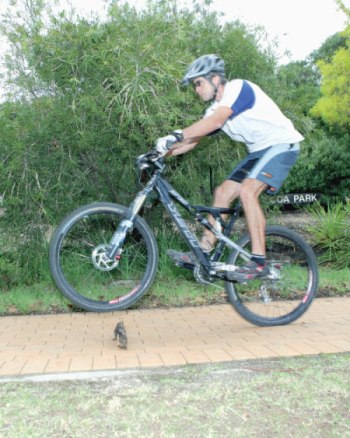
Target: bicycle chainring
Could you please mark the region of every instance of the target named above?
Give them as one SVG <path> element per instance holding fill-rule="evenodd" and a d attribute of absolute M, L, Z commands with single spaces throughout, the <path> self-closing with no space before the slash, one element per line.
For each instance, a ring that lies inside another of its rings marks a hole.
<path fill-rule="evenodd" d="M 205 273 L 200 263 L 196 263 L 194 266 L 193 270 L 193 274 L 196 281 L 201 284 L 206 284 L 206 285 L 210 284 L 211 285 L 213 281 L 213 278 Z"/>

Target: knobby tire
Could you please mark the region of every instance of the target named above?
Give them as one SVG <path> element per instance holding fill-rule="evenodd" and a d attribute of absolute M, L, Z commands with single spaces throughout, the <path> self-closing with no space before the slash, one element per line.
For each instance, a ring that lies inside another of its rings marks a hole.
<path fill-rule="evenodd" d="M 260 326 L 272 326 L 289 324 L 302 316 L 307 310 L 316 294 L 318 286 L 318 270 L 316 257 L 311 247 L 301 236 L 285 227 L 275 226 L 267 226 L 266 231 L 266 251 L 267 262 L 274 267 L 279 274 L 279 280 L 256 279 L 241 283 L 225 282 L 225 288 L 227 292 L 229 301 L 240 315 L 250 323 Z M 228 258 L 228 263 L 237 265 L 247 263 L 239 255 L 238 251 L 233 251 Z M 237 243 L 244 248 L 251 251 L 251 239 L 247 233 Z"/>
<path fill-rule="evenodd" d="M 147 291 L 154 280 L 158 264 L 158 248 L 153 232 L 141 216 L 136 217 L 132 230 L 127 234 L 118 265 L 109 271 L 102 271 L 96 268 L 93 262 L 94 249 L 109 243 L 120 222 L 126 217 L 127 208 L 118 204 L 108 203 L 94 203 L 79 208 L 63 220 L 55 232 L 51 241 L 49 258 L 51 274 L 55 283 L 65 297 L 77 307 L 88 311 L 99 312 L 117 311 L 128 308 L 142 297 Z"/>

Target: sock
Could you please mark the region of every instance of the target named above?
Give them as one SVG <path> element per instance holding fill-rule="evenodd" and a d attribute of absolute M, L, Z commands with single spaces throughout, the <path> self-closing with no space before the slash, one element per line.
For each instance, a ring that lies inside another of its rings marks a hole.
<path fill-rule="evenodd" d="M 251 260 L 258 264 L 258 265 L 263 266 L 265 265 L 266 261 L 266 257 L 263 255 L 252 254 L 252 256 Z"/>

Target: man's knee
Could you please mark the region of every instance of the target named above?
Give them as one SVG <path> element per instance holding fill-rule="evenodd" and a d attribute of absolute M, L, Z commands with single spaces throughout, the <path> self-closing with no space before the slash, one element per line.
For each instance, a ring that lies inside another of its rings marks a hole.
<path fill-rule="evenodd" d="M 246 201 L 250 201 L 253 199 L 257 199 L 258 197 L 252 187 L 242 185 L 240 192 L 240 198 L 243 203 Z"/>
<path fill-rule="evenodd" d="M 242 202 L 247 201 L 258 200 L 259 197 L 262 192 L 266 190 L 267 186 L 266 184 L 262 182 L 255 179 L 245 179 L 241 185 L 240 191 L 239 195 L 242 201 Z"/>
<path fill-rule="evenodd" d="M 225 206 L 231 203 L 235 198 L 239 196 L 240 188 L 240 184 L 230 180 L 225 180 L 224 182 L 217 187 L 216 188 L 214 192 L 214 199 L 216 204 L 218 203 L 222 205 L 223 206 Z"/>

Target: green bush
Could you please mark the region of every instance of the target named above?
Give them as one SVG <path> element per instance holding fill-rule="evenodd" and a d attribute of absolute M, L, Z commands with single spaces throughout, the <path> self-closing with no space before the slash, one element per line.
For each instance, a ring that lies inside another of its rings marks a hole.
<path fill-rule="evenodd" d="M 309 232 L 312 234 L 316 248 L 320 253 L 319 259 L 321 263 L 326 264 L 338 269 L 346 268 L 350 268 L 350 201 L 345 204 L 338 203 L 325 209 L 324 207 L 318 206 L 311 211 L 317 222 L 316 225 L 308 227 Z"/>
<path fill-rule="evenodd" d="M 334 204 L 341 202 L 350 197 L 350 151 L 349 147 L 350 137 L 345 135 L 340 138 L 329 134 L 318 129 L 313 132 L 306 140 L 301 143 L 301 154 L 295 166 L 291 172 L 283 187 L 283 191 L 288 192 L 302 193 L 307 192 L 319 193 L 321 196 L 321 201 L 323 205 Z"/>

